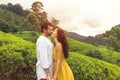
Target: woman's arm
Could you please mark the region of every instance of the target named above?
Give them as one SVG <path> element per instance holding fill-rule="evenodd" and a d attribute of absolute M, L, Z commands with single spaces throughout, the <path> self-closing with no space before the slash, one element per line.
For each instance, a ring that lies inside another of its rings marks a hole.
<path fill-rule="evenodd" d="M 61 66 L 62 54 L 62 47 L 61 43 L 57 43 L 56 46 L 56 50 L 57 54 L 56 52 L 57 60 L 56 69 L 54 74 L 53 79 L 57 79 L 59 71 Z"/>

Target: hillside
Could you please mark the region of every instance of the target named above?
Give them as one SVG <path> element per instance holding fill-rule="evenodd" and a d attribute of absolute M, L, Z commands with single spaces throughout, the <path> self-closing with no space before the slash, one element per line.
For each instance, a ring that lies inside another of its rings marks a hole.
<path fill-rule="evenodd" d="M 119 67 L 115 65 L 113 65 L 109 63 L 96 59 L 85 56 L 74 52 L 73 51 L 70 55 L 70 57 L 68 59 L 69 64 L 70 64 L 74 74 L 75 78 L 75 80 L 120 80 L 120 67 Z"/>
<path fill-rule="evenodd" d="M 108 51 L 108 49 L 104 46 L 96 46 L 82 42 L 78 41 L 74 39 L 68 38 L 68 41 L 70 49 L 68 49 L 72 52 L 76 52 L 81 54 L 88 55 L 91 57 L 97 58 L 103 60 L 117 65 L 120 66 L 120 60 L 119 55 L 120 57 L 120 52 L 116 52 L 111 50 L 112 51 Z M 36 42 L 37 37 L 41 34 L 40 33 L 36 33 L 36 36 L 32 36 L 32 38 L 30 34 L 32 32 L 26 31 L 25 30 L 22 34 L 18 33 L 14 33 L 13 35 L 14 35 L 21 38 L 29 41 Z"/>
<path fill-rule="evenodd" d="M 35 44 L 34 44 L 29 41 L 24 40 L 20 38 L 13 36 L 14 35 L 4 33 L 0 31 L 0 80 L 32 80 L 30 79 L 34 80 L 33 79 L 35 76 L 35 68 L 36 62 L 35 64 L 36 60 L 35 49 Z"/>
<path fill-rule="evenodd" d="M 0 63 L 0 72 L 1 70 L 0 80 L 36 80 L 35 64 L 36 64 L 35 44 L 17 37 L 13 36 L 14 35 L 4 33 L 0 31 Z M 104 80 L 102 79 L 109 80 L 119 80 L 120 78 L 120 68 L 118 66 L 96 59 L 84 56 L 84 55 L 79 54 L 75 52 L 73 52 L 74 48 L 76 41 L 69 39 L 71 43 L 72 40 L 72 43 L 70 44 L 72 49 L 72 54 L 70 51 L 70 57 L 67 59 L 69 64 L 73 71 L 75 78 L 75 80 L 94 80 Z M 88 47 L 92 47 L 92 45 L 88 45 L 88 44 L 80 43 L 82 44 L 88 46 Z M 76 46 L 77 48 L 77 45 Z M 93 47 L 94 49 L 94 46 Z"/>
<path fill-rule="evenodd" d="M 102 38 L 104 36 L 101 34 L 99 34 L 94 37 L 92 36 L 83 36 L 74 32 L 71 32 L 65 31 L 66 36 L 73 39 L 83 42 L 95 45 L 104 45 Z"/>
<path fill-rule="evenodd" d="M 120 24 L 117 25 L 113 26 L 112 26 L 111 30 L 108 30 L 104 32 L 106 33 L 99 34 L 94 37 L 92 36 L 85 37 L 73 32 L 69 32 L 65 31 L 66 35 L 71 38 L 79 41 L 91 44 L 98 46 L 99 45 L 107 46 L 107 48 L 108 48 L 115 51 L 120 52 Z"/>
<path fill-rule="evenodd" d="M 111 50 L 112 51 L 107 51 L 109 50 L 105 47 L 101 46 L 97 46 L 97 47 L 93 45 L 85 43 L 78 41 L 77 41 L 73 39 L 68 38 L 68 41 L 70 49 L 71 52 L 75 52 L 80 53 L 86 55 L 87 52 L 94 51 L 98 51 L 102 57 L 102 60 L 115 64 L 119 66 L 120 66 L 120 60 L 119 62 L 120 58 L 120 52 L 116 52 Z"/>

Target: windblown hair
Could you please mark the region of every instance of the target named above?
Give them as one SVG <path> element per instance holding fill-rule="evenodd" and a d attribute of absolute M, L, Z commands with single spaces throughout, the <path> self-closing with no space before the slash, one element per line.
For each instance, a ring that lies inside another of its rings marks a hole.
<path fill-rule="evenodd" d="M 69 50 L 67 41 L 66 36 L 63 29 L 59 28 L 55 28 L 57 29 L 57 33 L 58 37 L 57 38 L 60 43 L 61 43 L 63 52 L 64 53 L 64 57 L 67 58 L 68 58 L 69 53 L 68 50 Z"/>

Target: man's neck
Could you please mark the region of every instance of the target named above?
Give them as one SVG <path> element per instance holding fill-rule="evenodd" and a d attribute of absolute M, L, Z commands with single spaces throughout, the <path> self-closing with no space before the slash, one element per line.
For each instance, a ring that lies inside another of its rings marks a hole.
<path fill-rule="evenodd" d="M 44 33 L 42 33 L 42 36 L 48 37 L 49 36 Z"/>

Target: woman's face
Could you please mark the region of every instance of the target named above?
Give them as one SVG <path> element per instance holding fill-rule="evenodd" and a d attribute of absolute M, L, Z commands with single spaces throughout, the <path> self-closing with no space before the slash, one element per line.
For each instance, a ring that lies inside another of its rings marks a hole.
<path fill-rule="evenodd" d="M 57 29 L 55 29 L 52 33 L 52 37 L 57 37 Z"/>

